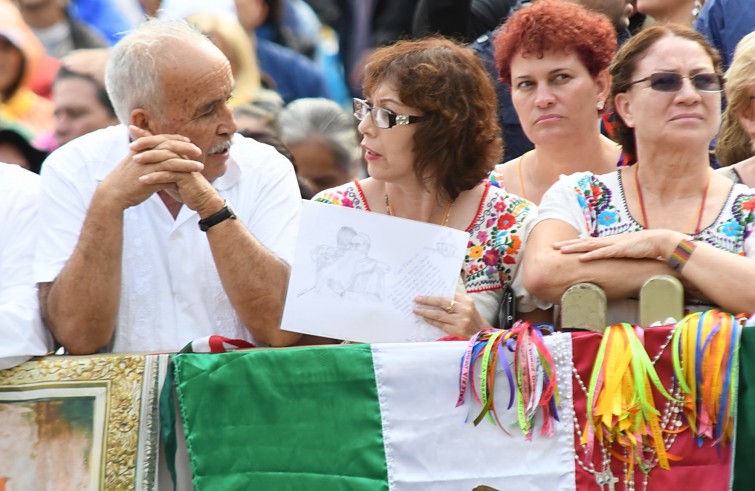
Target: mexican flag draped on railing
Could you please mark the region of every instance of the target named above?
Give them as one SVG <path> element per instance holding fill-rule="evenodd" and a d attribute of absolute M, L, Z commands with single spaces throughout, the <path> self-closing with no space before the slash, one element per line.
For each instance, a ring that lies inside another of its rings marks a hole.
<path fill-rule="evenodd" d="M 644 406 L 653 425 L 636 447 L 621 444 L 619 436 L 611 445 L 610 431 L 598 440 L 588 424 L 588 403 L 600 407 L 598 383 L 592 384 L 594 363 L 601 349 L 601 336 L 595 333 L 557 334 L 543 338 L 555 371 L 538 370 L 536 360 L 549 358 L 532 351 L 530 385 L 536 396 L 527 400 L 543 402 L 537 387 L 557 377 L 556 411 L 533 410 L 532 431 L 522 431 L 521 405 L 509 404 L 510 387 L 504 366 L 515 359 L 515 342 L 503 343 L 495 381 L 495 418 L 488 414 L 476 421 L 485 405 L 468 394 L 459 407 L 460 375 L 469 345 L 465 342 L 359 345 L 242 351 L 219 354 L 180 354 L 173 357 L 177 407 L 186 435 L 195 489 L 420 490 L 627 490 L 755 490 L 755 422 L 755 334 L 745 327 L 741 340 L 741 382 L 735 443 L 699 436 L 688 405 L 698 399 L 690 399 L 680 383 L 674 367 L 674 325 L 636 332 L 647 355 L 648 377 L 657 378 L 664 391 L 649 382 L 642 395 L 652 400 L 657 415 Z M 722 348 L 729 345 L 732 358 L 737 356 L 735 345 L 712 334 L 716 325 L 701 333 L 700 349 L 711 349 L 725 368 Z M 715 414 L 717 421 L 707 421 L 712 437 L 726 431 L 727 420 L 715 410 L 699 409 L 700 413 Z M 632 407 L 632 396 L 622 398 L 622 386 L 611 385 L 609 369 L 602 384 L 620 392 L 607 395 Z M 720 384 L 715 408 L 733 412 L 724 395 L 725 384 Z M 712 360 L 701 355 L 702 372 L 712 368 Z M 619 417 L 606 428 L 624 429 Z M 707 385 L 694 393 L 712 394 Z M 624 435 L 640 434 L 628 425 Z M 547 417 L 550 431 L 542 431 Z M 629 373 L 626 380 L 641 380 Z M 478 364 L 471 373 L 480 376 Z M 617 351 L 624 341 L 617 337 Z"/>

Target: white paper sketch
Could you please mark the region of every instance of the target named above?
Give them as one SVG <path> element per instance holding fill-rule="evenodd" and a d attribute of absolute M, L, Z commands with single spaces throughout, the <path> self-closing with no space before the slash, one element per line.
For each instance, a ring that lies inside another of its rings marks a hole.
<path fill-rule="evenodd" d="M 368 301 L 384 301 L 386 294 L 385 276 L 390 269 L 388 265 L 370 256 L 371 240 L 366 234 L 357 233 L 352 227 L 344 226 L 337 231 L 335 245 L 322 244 L 315 247 L 310 254 L 316 268 L 314 282 L 312 286 L 301 291 L 296 295 L 301 296 L 305 294 L 336 295 L 346 298 L 356 298 Z"/>
<path fill-rule="evenodd" d="M 468 240 L 466 232 L 434 225 L 320 203 L 304 201 L 299 235 L 282 324 L 282 329 L 342 339 L 367 342 L 392 342 L 433 340 L 443 335 L 442 331 L 430 325 L 412 312 L 416 295 L 434 295 L 453 298 Z"/>

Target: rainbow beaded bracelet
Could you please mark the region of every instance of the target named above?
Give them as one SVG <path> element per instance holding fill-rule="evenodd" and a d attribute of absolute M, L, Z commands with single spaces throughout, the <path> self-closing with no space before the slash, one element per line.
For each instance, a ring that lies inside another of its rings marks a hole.
<path fill-rule="evenodd" d="M 681 271 L 688 261 L 690 257 L 696 248 L 696 244 L 692 241 L 688 239 L 684 239 L 679 242 L 667 261 L 667 264 L 677 271 Z"/>

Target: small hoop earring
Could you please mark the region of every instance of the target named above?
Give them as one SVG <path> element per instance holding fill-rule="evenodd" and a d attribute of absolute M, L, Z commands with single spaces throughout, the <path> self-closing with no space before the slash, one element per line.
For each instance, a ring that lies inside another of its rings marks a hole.
<path fill-rule="evenodd" d="M 605 105 L 604 101 L 599 101 L 596 106 L 598 111 L 602 111 L 603 110 Z"/>

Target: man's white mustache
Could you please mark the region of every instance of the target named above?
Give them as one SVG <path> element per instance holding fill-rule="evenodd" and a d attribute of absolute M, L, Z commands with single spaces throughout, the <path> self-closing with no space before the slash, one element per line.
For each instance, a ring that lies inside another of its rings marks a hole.
<path fill-rule="evenodd" d="M 209 149 L 208 154 L 213 154 L 220 153 L 231 148 L 232 142 L 232 140 L 227 140 L 223 142 L 216 145 L 215 145 Z"/>

